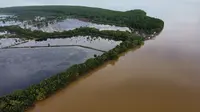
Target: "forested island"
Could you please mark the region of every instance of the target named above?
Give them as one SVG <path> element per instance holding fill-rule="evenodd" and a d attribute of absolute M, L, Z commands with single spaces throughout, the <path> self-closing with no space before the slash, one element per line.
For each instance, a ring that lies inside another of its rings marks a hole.
<path fill-rule="evenodd" d="M 0 112 L 22 112 L 31 107 L 35 105 L 33 104 L 37 101 L 43 100 L 56 92 L 61 89 L 65 87 L 73 81 L 102 65 L 106 62 L 117 59 L 121 53 L 125 52 L 130 49 L 142 45 L 144 42 L 145 38 L 140 35 L 137 35 L 136 32 L 144 33 L 148 35 L 157 34 L 161 32 L 164 26 L 164 22 L 159 19 L 147 16 L 146 12 L 142 10 L 133 10 L 124 12 L 118 11 L 114 11 L 105 9 L 75 6 L 30 6 L 28 7 L 19 7 L 1 8 L 0 13 L 13 15 L 16 17 L 12 18 L 8 17 L 5 21 L 15 20 L 16 21 L 34 21 L 35 24 L 46 24 L 46 22 L 57 21 L 63 20 L 67 18 L 74 18 L 99 24 L 106 24 L 120 26 L 124 26 L 130 28 L 132 32 L 116 31 L 111 31 L 105 30 L 101 31 L 95 28 L 82 27 L 67 31 L 59 32 L 54 32 L 50 33 L 37 30 L 33 31 L 29 29 L 25 29 L 18 26 L 4 26 L 0 27 L 0 32 L 8 32 L 20 38 L 34 39 L 39 41 L 44 40 L 48 38 L 69 38 L 75 36 L 89 36 L 93 37 L 100 36 L 100 37 L 112 40 L 122 41 L 122 43 L 109 51 L 101 55 L 95 55 L 94 58 L 89 59 L 83 63 L 74 65 L 65 71 L 49 78 L 44 80 L 38 84 L 30 86 L 30 87 L 24 90 L 19 90 L 9 95 L 4 96 L 0 98 Z M 42 17 L 46 18 L 38 22 L 32 19 L 36 17 Z"/>

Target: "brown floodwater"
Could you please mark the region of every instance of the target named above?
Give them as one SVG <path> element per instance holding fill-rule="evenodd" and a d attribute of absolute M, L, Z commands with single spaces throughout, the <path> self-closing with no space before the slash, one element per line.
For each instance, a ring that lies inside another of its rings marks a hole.
<path fill-rule="evenodd" d="M 151 14 L 161 18 L 165 21 L 165 27 L 162 33 L 153 40 L 146 41 L 144 46 L 136 50 L 132 50 L 122 55 L 117 61 L 107 64 L 104 66 L 73 83 L 61 91 L 47 99 L 36 104 L 35 108 L 29 110 L 29 112 L 200 112 L 200 26 L 200 10 L 198 7 L 199 2 L 194 0 L 190 2 L 186 0 L 181 1 L 175 2 L 164 4 L 155 4 L 155 10 L 148 10 Z M 161 10 L 156 10 L 157 7 Z M 152 1 L 156 0 L 149 0 Z"/>

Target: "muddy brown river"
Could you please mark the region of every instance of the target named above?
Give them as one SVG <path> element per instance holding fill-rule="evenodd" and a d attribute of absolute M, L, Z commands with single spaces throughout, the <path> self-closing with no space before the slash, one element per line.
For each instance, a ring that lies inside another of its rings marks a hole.
<path fill-rule="evenodd" d="M 145 45 L 138 49 L 129 51 L 121 56 L 117 61 L 109 63 L 95 71 L 82 78 L 46 100 L 36 103 L 35 108 L 29 110 L 29 112 L 200 112 L 200 26 L 200 7 L 200 2 L 193 0 L 177 0 L 177 2 L 164 0 L 162 2 L 153 0 L 151 0 L 151 8 L 146 2 L 142 6 L 143 2 L 136 3 L 148 11 L 150 15 L 158 17 L 165 21 L 165 27 L 162 33 L 154 39 L 145 42 Z"/>

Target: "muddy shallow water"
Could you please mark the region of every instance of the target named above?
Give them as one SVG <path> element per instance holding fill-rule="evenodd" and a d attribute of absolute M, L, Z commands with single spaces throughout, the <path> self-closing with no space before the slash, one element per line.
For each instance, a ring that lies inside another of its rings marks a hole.
<path fill-rule="evenodd" d="M 155 112 L 200 112 L 200 49 L 200 35 L 199 31 L 200 19 L 200 11 L 198 7 L 200 5 L 199 1 L 179 0 L 173 3 L 172 0 L 154 3 L 154 0 L 150 0 L 148 3 L 143 1 L 136 3 L 145 9 L 151 14 L 161 18 L 165 21 L 165 27 L 162 33 L 153 40 L 146 41 L 144 46 L 139 49 L 130 51 L 121 56 L 115 63 L 107 64 L 87 76 L 74 83 L 65 89 L 59 92 L 46 100 L 37 103 L 35 108 L 31 109 L 29 112 L 90 112 Z M 147 3 L 154 6 L 148 7 Z"/>

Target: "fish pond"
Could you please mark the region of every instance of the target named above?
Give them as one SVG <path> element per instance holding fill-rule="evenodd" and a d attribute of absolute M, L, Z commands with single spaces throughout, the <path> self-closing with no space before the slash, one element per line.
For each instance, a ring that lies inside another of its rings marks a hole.
<path fill-rule="evenodd" d="M 71 66 L 75 64 L 84 63 L 87 59 L 95 57 L 93 55 L 100 55 L 104 53 L 100 51 L 107 51 L 113 48 L 121 43 L 120 41 L 116 41 L 105 39 L 99 38 L 101 37 L 92 38 L 89 36 L 77 36 L 79 37 L 51 39 L 48 39 L 44 41 L 26 40 L 27 42 L 18 45 L 16 44 L 24 41 L 22 39 L 14 38 L 4 38 L 0 39 L 1 44 L 2 43 L 0 51 L 0 72 L 1 70 L 0 77 L 0 96 L 4 95 L 9 94 L 19 89 L 24 89 L 28 87 L 33 84 L 36 84 L 45 79 L 64 71 Z M 52 46 L 57 46 L 56 48 Z M 74 45 L 76 46 L 69 46 Z M 87 46 L 83 47 L 80 46 Z"/>

